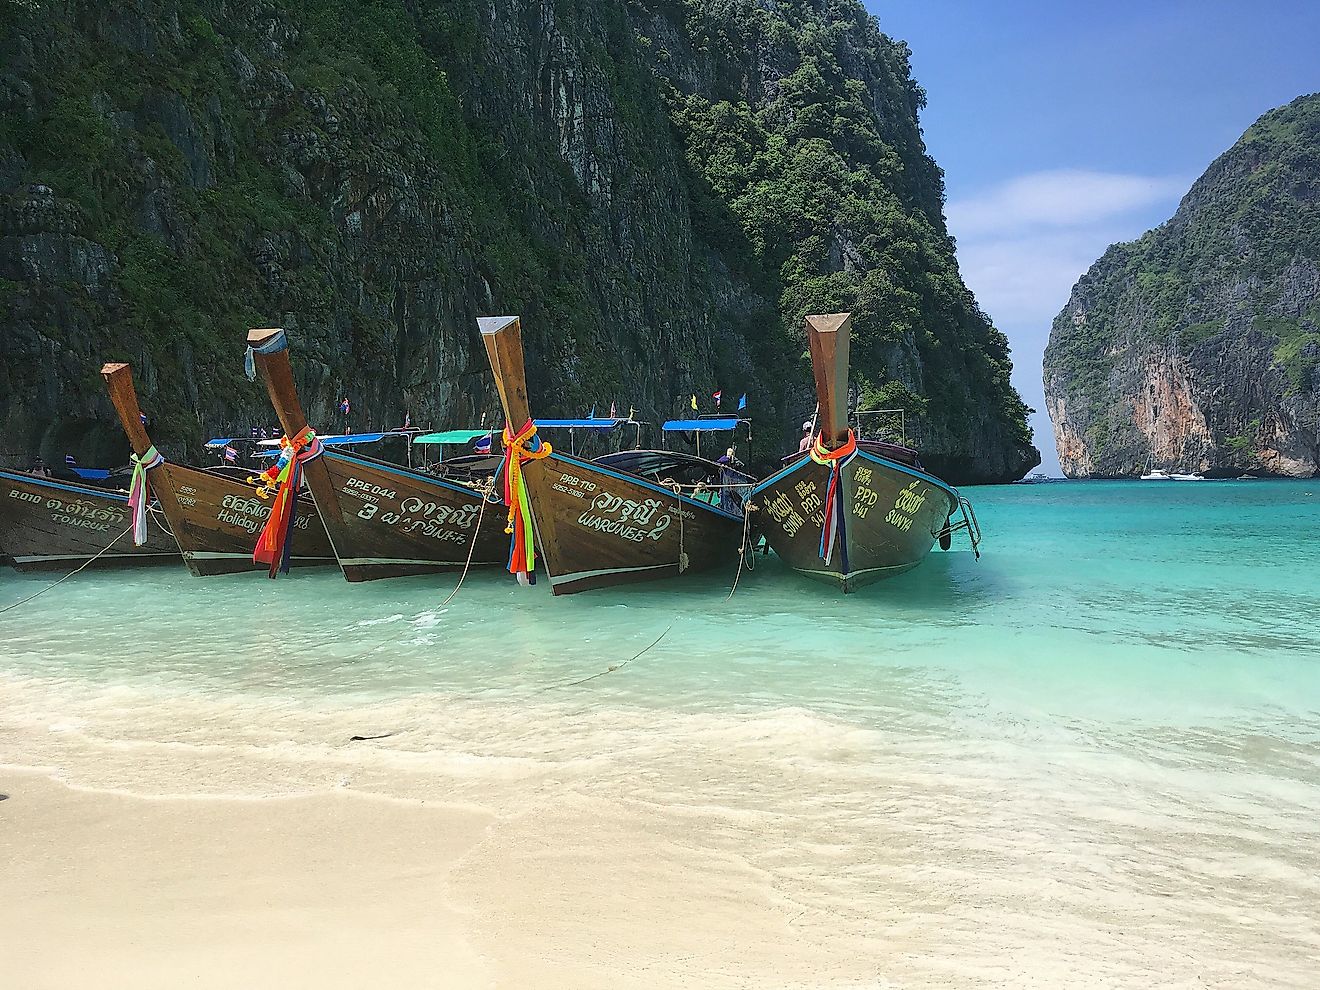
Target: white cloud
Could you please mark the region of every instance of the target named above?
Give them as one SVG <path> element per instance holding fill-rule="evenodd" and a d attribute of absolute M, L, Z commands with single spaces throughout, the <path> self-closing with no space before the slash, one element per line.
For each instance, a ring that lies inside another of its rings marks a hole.
<path fill-rule="evenodd" d="M 959 265 L 964 279 L 983 309 L 1009 337 L 1013 352 L 1015 383 L 1029 404 L 1041 411 L 1031 421 L 1048 471 L 1057 472 L 1052 438 L 1043 409 L 1040 380 L 1041 360 L 1052 320 L 1066 304 L 1073 285 L 1111 244 L 1133 239 L 1170 216 L 1192 180 L 1184 177 L 1157 177 L 1082 170 L 1056 170 L 1020 175 L 975 195 L 953 199 L 945 208 L 949 229 L 957 241 Z"/>
<path fill-rule="evenodd" d="M 978 195 L 950 202 L 945 210 L 949 225 L 957 237 L 974 237 L 1044 227 L 1068 227 L 1097 222 L 1177 198 L 1187 189 L 1188 181 L 1181 177 L 1159 177 L 1080 170 L 1054 170 L 1028 174 L 1011 179 Z"/>

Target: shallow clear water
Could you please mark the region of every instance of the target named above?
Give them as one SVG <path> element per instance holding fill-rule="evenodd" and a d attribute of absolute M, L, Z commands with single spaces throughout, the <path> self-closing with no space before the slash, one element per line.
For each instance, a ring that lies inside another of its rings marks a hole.
<path fill-rule="evenodd" d="M 347 585 L 335 572 L 303 570 L 274 583 L 255 575 L 193 580 L 180 568 L 84 574 L 0 618 L 0 763 L 46 767 L 76 784 L 154 794 L 276 794 L 343 786 L 368 793 L 482 804 L 498 813 L 501 830 L 467 867 L 476 899 L 483 870 L 524 869 L 531 883 L 566 868 L 622 871 L 660 836 L 670 866 L 792 921 L 822 953 L 820 979 L 863 980 L 857 961 L 883 952 L 894 985 L 1142 984 L 1316 986 L 1320 974 L 1320 480 L 1304 482 L 1068 483 L 969 490 L 987 537 L 978 563 L 959 541 L 912 573 L 847 597 L 797 577 L 769 557 L 742 574 L 729 601 L 730 574 L 557 599 L 491 571 L 473 571 L 445 609 L 457 575 Z M 3 572 L 0 607 L 50 582 Z M 603 848 L 583 839 L 583 825 L 628 839 Z M 352 744 L 350 734 L 391 736 Z"/>

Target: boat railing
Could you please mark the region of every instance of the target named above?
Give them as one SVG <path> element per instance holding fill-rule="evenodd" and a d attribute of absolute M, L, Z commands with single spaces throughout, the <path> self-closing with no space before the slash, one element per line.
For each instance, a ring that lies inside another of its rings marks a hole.
<path fill-rule="evenodd" d="M 879 409 L 877 410 L 858 410 L 855 414 L 858 438 L 913 448 L 920 445 L 920 424 L 918 420 L 909 418 L 904 409 Z"/>

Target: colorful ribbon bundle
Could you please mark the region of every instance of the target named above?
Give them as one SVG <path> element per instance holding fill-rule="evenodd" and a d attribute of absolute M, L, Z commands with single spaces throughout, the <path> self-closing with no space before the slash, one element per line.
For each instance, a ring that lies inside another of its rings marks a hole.
<path fill-rule="evenodd" d="M 133 538 L 135 546 L 142 546 L 146 543 L 147 511 L 150 496 L 149 471 L 165 461 L 153 444 L 141 456 L 131 455 L 133 465 L 128 504 L 133 522 Z"/>
<path fill-rule="evenodd" d="M 257 485 L 257 494 L 264 499 L 275 495 L 271 511 L 259 536 L 253 555 L 253 562 L 268 564 L 270 578 L 275 579 L 280 572 L 288 573 L 294 525 L 296 521 L 297 500 L 302 480 L 302 464 L 320 455 L 323 448 L 314 431 L 308 427 L 292 440 L 284 436 L 280 442 L 280 452 L 275 465 L 248 481 Z"/>
<path fill-rule="evenodd" d="M 848 568 L 846 541 L 843 537 L 845 529 L 846 507 L 841 490 L 841 470 L 857 452 L 855 435 L 850 428 L 845 443 L 833 450 L 825 448 L 823 432 L 818 436 L 810 452 L 810 456 L 813 461 L 829 468 L 830 472 L 824 506 L 822 531 L 819 554 L 827 566 L 831 560 L 835 543 L 840 545 L 842 571 L 846 573 Z"/>
<path fill-rule="evenodd" d="M 511 535 L 508 569 L 524 585 L 533 584 L 536 558 L 533 524 L 522 467 L 527 461 L 543 459 L 552 452 L 552 446 L 539 440 L 534 422 L 529 419 L 516 434 L 512 434 L 506 425 L 502 435 L 505 449 L 503 467 L 504 489 L 504 504 L 509 508 L 508 519 L 505 532 Z"/>

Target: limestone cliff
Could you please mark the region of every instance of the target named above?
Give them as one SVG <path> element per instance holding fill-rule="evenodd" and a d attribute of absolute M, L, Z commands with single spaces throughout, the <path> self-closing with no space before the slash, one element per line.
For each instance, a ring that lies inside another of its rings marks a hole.
<path fill-rule="evenodd" d="M 1075 286 L 1069 304 L 1055 320 L 1045 356 L 1045 393 L 1064 472 L 1071 477 L 1133 477 L 1153 467 L 1225 476 L 1250 473 L 1306 477 L 1320 473 L 1320 93 L 1267 113 L 1193 185 L 1171 220 L 1134 242 L 1112 246 Z"/>
<path fill-rule="evenodd" d="M 173 452 L 191 448 L 209 431 L 241 430 L 270 419 L 260 391 L 241 378 L 241 340 L 246 326 L 280 324 L 291 330 L 303 397 L 314 422 L 329 423 L 341 396 L 352 399 L 354 427 L 468 423 L 496 408 L 473 318 L 492 311 L 523 314 L 532 389 L 545 415 L 634 405 L 652 421 L 686 409 L 689 395 L 748 393 L 763 457 L 783 447 L 809 406 L 799 329 L 802 312 L 856 308 L 858 397 L 864 406 L 902 406 L 922 429 L 930 462 L 958 481 L 1012 479 L 1035 463 L 1003 336 L 989 324 L 960 280 L 943 220 L 941 173 L 925 153 L 916 119 L 924 96 L 910 77 L 906 48 L 886 38 L 855 0 L 450 0 L 177 0 L 104 3 L 0 0 L 0 458 L 75 453 L 90 461 L 123 454 L 96 371 L 103 359 L 131 360 L 159 439 Z"/>

